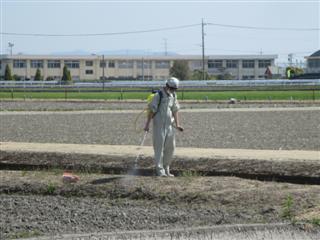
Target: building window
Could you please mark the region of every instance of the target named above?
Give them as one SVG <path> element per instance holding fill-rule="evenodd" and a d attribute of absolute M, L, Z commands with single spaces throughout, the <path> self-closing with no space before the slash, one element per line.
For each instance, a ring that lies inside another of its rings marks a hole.
<path fill-rule="evenodd" d="M 237 68 L 238 66 L 238 60 L 227 60 L 226 63 L 226 67 L 229 68 Z"/>
<path fill-rule="evenodd" d="M 31 60 L 31 68 L 43 68 L 43 61 L 41 60 Z"/>
<path fill-rule="evenodd" d="M 105 61 L 101 60 L 100 61 L 100 68 L 105 68 L 106 66 L 106 61 L 104 60 Z"/>
<path fill-rule="evenodd" d="M 222 60 L 208 60 L 208 68 L 222 68 Z"/>
<path fill-rule="evenodd" d="M 143 68 L 151 68 L 151 62 L 149 61 L 143 61 Z M 137 61 L 137 67 L 138 69 L 142 69 L 142 61 Z"/>
<path fill-rule="evenodd" d="M 155 67 L 158 69 L 169 69 L 170 67 L 170 62 L 168 61 L 156 61 L 155 63 Z"/>
<path fill-rule="evenodd" d="M 25 68 L 26 66 L 26 61 L 24 60 L 13 60 L 13 68 Z"/>
<path fill-rule="evenodd" d="M 93 65 L 93 61 L 85 61 L 85 65 L 88 67 L 92 67 Z"/>
<path fill-rule="evenodd" d="M 259 66 L 259 68 L 268 68 L 266 67 L 271 66 L 271 60 L 259 60 L 258 64 Z"/>
<path fill-rule="evenodd" d="M 88 75 L 92 75 L 93 74 L 93 70 L 87 70 L 84 72 Z"/>
<path fill-rule="evenodd" d="M 309 59 L 308 62 L 308 67 L 311 68 L 320 68 L 320 59 Z"/>
<path fill-rule="evenodd" d="M 189 64 L 191 65 L 191 69 L 201 69 L 202 67 L 202 61 L 193 61 Z"/>
<path fill-rule="evenodd" d="M 47 63 L 48 68 L 60 68 L 60 60 L 48 60 L 48 65 Z"/>
<path fill-rule="evenodd" d="M 242 63 L 242 67 L 245 68 L 254 68 L 254 60 L 243 60 Z"/>
<path fill-rule="evenodd" d="M 65 60 L 64 62 L 65 66 L 67 66 L 69 68 L 79 68 L 80 64 L 79 60 Z"/>
<path fill-rule="evenodd" d="M 115 62 L 113 61 L 108 61 L 108 68 L 115 68 Z"/>
<path fill-rule="evenodd" d="M 250 80 L 254 79 L 254 75 L 244 75 L 243 78 L 243 80 Z"/>
<path fill-rule="evenodd" d="M 133 68 L 133 61 L 119 61 L 118 65 L 120 69 L 121 68 L 123 69 L 126 68 Z"/>
<path fill-rule="evenodd" d="M 152 80 L 152 76 L 150 75 L 137 75 L 137 80 Z"/>
<path fill-rule="evenodd" d="M 61 80 L 61 77 L 59 76 L 48 76 L 46 80 Z"/>

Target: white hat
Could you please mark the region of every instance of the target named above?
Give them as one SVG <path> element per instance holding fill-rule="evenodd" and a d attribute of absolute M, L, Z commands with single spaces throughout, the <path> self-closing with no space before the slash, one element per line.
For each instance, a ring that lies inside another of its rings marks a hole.
<path fill-rule="evenodd" d="M 168 87 L 177 89 L 179 86 L 179 80 L 177 78 L 173 77 L 169 78 L 166 82 L 166 86 Z"/>

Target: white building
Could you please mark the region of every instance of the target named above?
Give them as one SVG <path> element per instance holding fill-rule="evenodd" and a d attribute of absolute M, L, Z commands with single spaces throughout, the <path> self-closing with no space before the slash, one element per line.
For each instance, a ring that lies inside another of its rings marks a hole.
<path fill-rule="evenodd" d="M 73 80 L 96 80 L 105 78 L 117 80 L 128 79 L 160 80 L 168 78 L 170 68 L 175 60 L 184 60 L 188 62 L 190 70 L 202 70 L 202 55 L 184 55 L 162 56 L 107 56 L 95 55 L 83 56 L 29 55 L 0 55 L 0 75 L 3 80 L 4 77 L 6 64 L 10 67 L 12 74 L 21 79 L 34 79 L 37 69 L 40 69 L 42 77 L 46 80 L 61 79 L 63 72 L 63 67 L 66 65 L 70 71 Z M 211 75 L 222 75 L 226 74 L 230 75 L 235 79 L 264 79 L 266 68 L 274 65 L 277 55 L 210 55 L 205 57 L 205 70 Z"/>

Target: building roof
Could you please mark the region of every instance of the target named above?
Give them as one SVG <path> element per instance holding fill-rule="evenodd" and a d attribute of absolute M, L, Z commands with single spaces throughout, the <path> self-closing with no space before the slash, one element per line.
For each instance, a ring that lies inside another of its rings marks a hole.
<path fill-rule="evenodd" d="M 320 50 L 319 50 L 315 52 L 311 55 L 309 56 L 312 57 L 320 57 Z"/>
<path fill-rule="evenodd" d="M 309 59 L 320 59 L 320 50 L 319 50 L 315 52 L 314 53 L 307 57 L 304 58 Z"/>
<path fill-rule="evenodd" d="M 33 59 L 39 60 L 37 59 L 59 60 L 57 59 L 70 60 L 91 60 L 102 59 L 102 55 L 81 55 L 77 56 L 73 55 L 29 55 L 20 54 L 16 55 L 0 55 L 0 59 L 19 59 L 23 60 L 28 59 L 34 60 Z M 108 60 L 112 59 L 113 60 L 143 60 L 141 59 L 148 60 L 202 60 L 202 55 L 172 55 L 168 56 L 150 55 L 145 56 L 131 55 L 105 55 L 105 59 Z M 237 60 L 242 59 L 275 59 L 279 56 L 275 55 L 206 55 L 205 58 L 208 59 L 233 59 Z"/>

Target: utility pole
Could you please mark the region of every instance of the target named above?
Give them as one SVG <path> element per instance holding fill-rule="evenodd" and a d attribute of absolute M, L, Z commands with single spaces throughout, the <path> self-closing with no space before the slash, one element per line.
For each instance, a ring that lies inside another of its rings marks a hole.
<path fill-rule="evenodd" d="M 289 66 L 292 66 L 293 62 L 293 53 L 289 53 L 291 54 L 288 54 L 288 60 Z"/>
<path fill-rule="evenodd" d="M 8 45 L 10 49 L 10 54 L 12 57 L 13 51 L 12 53 L 12 49 L 14 45 L 13 43 L 9 42 Z"/>
<path fill-rule="evenodd" d="M 203 21 L 203 18 L 202 20 L 202 68 L 203 76 L 203 80 L 206 80 L 205 77 L 206 79 L 205 75 L 206 77 L 205 72 L 205 53 L 204 38 L 204 25 L 205 25 Z"/>
<path fill-rule="evenodd" d="M 162 39 L 164 40 L 164 44 L 165 52 L 164 51 L 166 57 L 168 55 L 167 50 L 167 38 Z"/>
<path fill-rule="evenodd" d="M 103 92 L 105 88 L 105 64 L 106 66 L 105 62 L 104 55 L 102 55 L 102 62 L 103 70 L 102 68 L 103 72 Z"/>
<path fill-rule="evenodd" d="M 142 67 L 141 65 L 142 71 L 142 81 L 144 81 L 144 59 L 142 56 Z"/>

